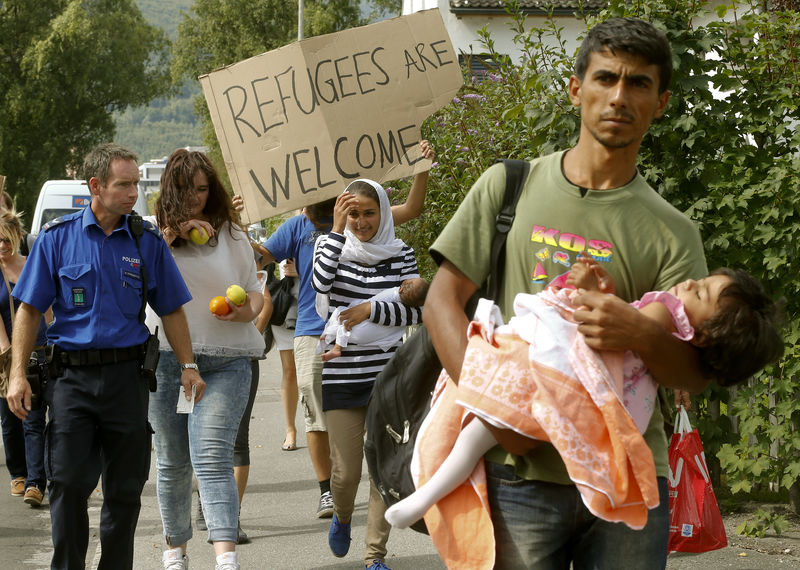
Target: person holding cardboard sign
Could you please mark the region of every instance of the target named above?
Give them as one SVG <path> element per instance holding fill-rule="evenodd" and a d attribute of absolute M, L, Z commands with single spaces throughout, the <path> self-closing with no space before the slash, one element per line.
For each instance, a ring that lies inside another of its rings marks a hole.
<path fill-rule="evenodd" d="M 413 249 L 395 236 L 389 200 L 382 186 L 372 180 L 358 179 L 350 184 L 335 202 L 332 230 L 317 243 L 314 263 L 313 286 L 316 291 L 329 297 L 328 317 L 341 308 L 340 323 L 349 328 L 366 321 L 398 328 L 419 323 L 422 308 L 407 306 L 399 300 L 371 300 L 377 292 L 399 286 L 405 280 L 419 278 Z M 322 404 L 329 430 L 331 448 L 334 513 L 328 537 L 329 545 L 335 557 L 343 557 L 349 552 L 351 525 L 355 498 L 361 479 L 367 406 L 376 377 L 402 343 L 399 337 L 382 346 L 352 342 L 341 348 L 341 355 L 334 361 L 328 360 L 322 366 Z M 388 570 L 384 562 L 390 527 L 383 517 L 386 507 L 377 488 L 370 478 L 370 497 L 367 517 L 365 567 L 377 570 Z"/>
<path fill-rule="evenodd" d="M 316 313 L 315 304 L 316 294 L 311 285 L 314 243 L 319 236 L 331 230 L 334 199 L 305 207 L 304 212 L 286 221 L 264 244 L 269 255 L 264 257 L 264 263 L 291 258 L 295 260 L 300 282 L 298 297 L 298 315 L 295 327 L 294 350 L 297 380 L 305 422 L 306 440 L 320 489 L 320 496 L 317 511 L 318 518 L 330 518 L 333 514 L 333 500 L 330 488 L 331 469 L 330 450 L 326 423 L 322 410 L 322 361 L 316 353 L 316 348 L 325 323 Z M 410 192 L 405 203 L 390 207 L 393 220 L 396 226 L 421 215 L 430 172 L 426 171 L 415 175 Z M 426 139 L 419 144 L 423 157 L 430 160 L 434 158 L 434 151 Z"/>

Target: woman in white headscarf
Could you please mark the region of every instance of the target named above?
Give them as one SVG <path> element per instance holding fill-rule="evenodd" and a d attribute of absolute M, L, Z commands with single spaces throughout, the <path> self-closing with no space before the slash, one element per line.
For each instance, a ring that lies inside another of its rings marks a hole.
<path fill-rule="evenodd" d="M 314 263 L 313 284 L 316 291 L 329 296 L 329 313 L 338 308 L 343 309 L 338 319 L 348 328 L 368 319 L 379 324 L 402 327 L 420 322 L 422 309 L 388 301 L 366 301 L 382 290 L 397 287 L 406 279 L 419 277 L 413 250 L 395 236 L 390 204 L 384 188 L 372 180 L 360 179 L 351 183 L 335 202 L 332 231 L 319 241 Z M 323 369 L 322 394 L 331 448 L 332 469 L 331 486 L 334 502 L 334 515 L 329 533 L 329 544 L 334 555 L 341 557 L 348 552 L 350 541 L 350 525 L 357 488 L 361 478 L 366 409 L 375 378 L 400 344 L 399 340 L 397 345 L 387 350 L 377 346 L 367 346 L 351 343 L 342 348 L 342 357 L 325 363 Z M 383 517 L 385 506 L 378 492 L 371 483 L 366 535 L 365 566 L 372 570 L 385 570 L 386 543 L 390 528 Z"/>

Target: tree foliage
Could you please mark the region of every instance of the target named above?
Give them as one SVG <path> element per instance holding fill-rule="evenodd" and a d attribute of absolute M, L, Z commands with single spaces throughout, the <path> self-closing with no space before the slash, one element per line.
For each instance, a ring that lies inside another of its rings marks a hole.
<path fill-rule="evenodd" d="M 403 4 L 402 0 L 372 0 L 367 3 L 367 10 L 366 19 L 369 21 L 377 21 L 386 18 L 401 16 Z"/>
<path fill-rule="evenodd" d="M 733 393 L 715 386 L 697 400 L 698 422 L 709 457 L 718 454 L 731 489 L 744 491 L 773 482 L 800 495 L 800 398 L 798 347 L 800 343 L 800 259 L 797 245 L 800 241 L 800 154 L 800 107 L 800 71 L 798 67 L 800 16 L 796 11 L 763 10 L 762 2 L 738 3 L 709 12 L 706 2 L 675 0 L 611 0 L 607 9 L 591 17 L 580 15 L 589 27 L 612 16 L 636 16 L 649 21 L 666 33 L 672 45 L 675 71 L 670 102 L 664 117 L 653 124 L 642 145 L 638 167 L 651 185 L 699 224 L 710 267 L 731 266 L 744 268 L 765 282 L 769 290 L 786 296 L 786 357 Z M 484 30 L 482 38 L 492 72 L 482 82 L 470 76 L 462 92 L 423 127 L 436 149 L 439 163 L 431 179 L 426 215 L 399 230 L 419 255 L 427 250 L 479 174 L 498 157 L 530 158 L 573 145 L 578 135 L 579 115 L 569 104 L 565 88 L 576 55 L 564 46 L 556 20 L 537 28 L 527 26 L 524 16 L 516 16 L 512 24 L 516 43 L 524 56 L 517 66 L 495 52 L 491 37 Z M 435 269 L 429 257 L 421 255 L 421 269 L 429 277 Z M 715 399 L 723 402 L 718 418 L 708 412 Z M 738 422 L 739 434 L 730 429 Z"/>
<path fill-rule="evenodd" d="M 34 2 L 13 0 L 0 3 L 0 171 L 8 177 L 8 190 L 15 196 L 18 209 L 31 211 L 43 180 L 66 177 L 67 169 L 78 166 L 86 152 L 99 142 L 111 139 L 114 133 L 113 112 L 130 106 L 143 104 L 169 89 L 168 62 L 169 42 L 162 31 L 146 23 L 132 0 L 41 0 Z"/>

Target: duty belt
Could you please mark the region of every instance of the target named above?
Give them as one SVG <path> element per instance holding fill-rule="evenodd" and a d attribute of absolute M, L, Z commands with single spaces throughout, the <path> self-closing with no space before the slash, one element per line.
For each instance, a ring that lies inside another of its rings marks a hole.
<path fill-rule="evenodd" d="M 143 355 L 143 345 L 136 345 L 131 347 L 119 348 L 97 349 L 88 349 L 73 351 L 64 351 L 56 346 L 54 350 L 54 360 L 65 366 L 89 366 L 104 365 L 140 359 Z"/>

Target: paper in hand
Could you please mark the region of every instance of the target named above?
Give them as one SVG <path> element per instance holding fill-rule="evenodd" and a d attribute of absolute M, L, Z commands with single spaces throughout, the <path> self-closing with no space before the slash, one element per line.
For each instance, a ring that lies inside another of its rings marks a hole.
<path fill-rule="evenodd" d="M 187 400 L 185 396 L 185 390 L 183 385 L 181 385 L 177 405 L 176 412 L 180 414 L 181 413 L 188 414 L 193 412 L 194 405 L 195 399 L 196 387 L 197 386 L 193 385 L 191 391 L 191 399 Z"/>

